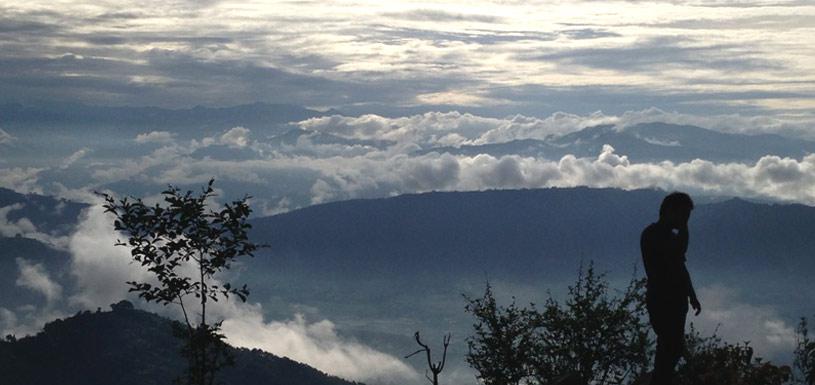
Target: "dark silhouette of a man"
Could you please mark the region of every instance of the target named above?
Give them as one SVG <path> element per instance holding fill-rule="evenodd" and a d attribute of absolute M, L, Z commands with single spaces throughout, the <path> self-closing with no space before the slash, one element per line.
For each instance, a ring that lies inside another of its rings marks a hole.
<path fill-rule="evenodd" d="M 689 301 L 697 316 L 702 311 L 685 264 L 685 256 L 688 246 L 688 221 L 694 205 L 690 197 L 686 193 L 674 192 L 665 197 L 660 208 L 658 222 L 649 225 L 642 232 L 640 246 L 647 276 L 646 301 L 650 322 L 657 337 L 657 345 L 651 385 L 671 385 L 674 374 L 674 369 L 684 349 L 684 330 Z"/>

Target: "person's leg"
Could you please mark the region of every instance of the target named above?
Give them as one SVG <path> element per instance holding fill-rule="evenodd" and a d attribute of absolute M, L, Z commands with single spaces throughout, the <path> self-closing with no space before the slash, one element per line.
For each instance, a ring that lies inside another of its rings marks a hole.
<path fill-rule="evenodd" d="M 654 364 L 654 369 L 650 385 L 672 385 L 672 381 L 676 364 L 681 356 L 684 346 L 684 331 L 685 317 L 686 313 L 674 311 L 665 311 L 662 309 L 650 308 L 649 315 L 650 322 L 657 337 L 657 343 Z"/>
<path fill-rule="evenodd" d="M 671 316 L 668 325 L 668 330 L 665 331 L 666 348 L 666 360 L 664 372 L 665 378 L 665 384 L 671 384 L 675 373 L 675 368 L 684 351 L 684 332 L 686 316 L 687 312 L 681 312 Z"/>
<path fill-rule="evenodd" d="M 651 379 L 650 385 L 665 385 L 667 376 L 666 370 L 669 362 L 668 355 L 669 351 L 668 347 L 667 330 L 664 313 L 649 305 L 648 310 L 650 323 L 656 335 L 656 349 L 654 361 L 654 368 Z"/>

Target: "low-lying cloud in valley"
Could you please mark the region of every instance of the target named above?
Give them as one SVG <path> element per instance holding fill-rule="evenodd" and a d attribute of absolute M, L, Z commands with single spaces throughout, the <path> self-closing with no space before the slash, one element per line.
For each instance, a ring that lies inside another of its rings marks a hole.
<path fill-rule="evenodd" d="M 688 322 L 693 323 L 696 329 L 700 331 L 702 336 L 717 335 L 729 343 L 740 343 L 749 342 L 757 357 L 772 358 L 781 362 L 790 360 L 796 345 L 796 337 L 795 326 L 787 322 L 781 317 L 777 308 L 769 305 L 756 305 L 745 302 L 740 298 L 738 289 L 728 287 L 720 285 L 712 285 L 698 289 L 699 296 L 704 299 L 703 312 L 698 318 L 689 315 Z"/>
<path fill-rule="evenodd" d="M 4 335 L 11 334 L 20 337 L 38 332 L 45 323 L 79 310 L 104 308 L 126 297 L 139 307 L 178 319 L 182 317 L 179 309 L 174 306 L 167 307 L 145 304 L 128 290 L 127 281 L 151 281 L 150 274 L 133 261 L 127 248 L 113 245 L 119 239 L 124 239 L 122 235 L 114 232 L 112 218 L 98 202 L 83 212 L 76 230 L 69 238 L 71 291 L 54 281 L 42 264 L 32 263 L 22 258 L 17 258 L 19 273 L 16 284 L 25 290 L 36 292 L 47 300 L 46 305 L 39 307 L 32 305 L 15 309 L 0 307 L 0 332 Z M 228 341 L 235 346 L 260 349 L 310 365 L 327 373 L 358 381 L 392 384 L 414 381 L 419 377 L 415 371 L 399 359 L 362 343 L 341 335 L 330 320 L 324 319 L 310 323 L 300 314 L 293 314 L 293 319 L 277 321 L 266 320 L 261 305 L 253 302 L 241 303 L 234 297 L 228 301 L 221 301 L 209 304 L 210 317 L 224 320 L 223 329 Z"/>
<path fill-rule="evenodd" d="M 327 373 L 354 380 L 383 384 L 396 384 L 416 381 L 419 377 L 416 371 L 399 359 L 358 342 L 345 339 L 338 335 L 335 324 L 326 319 L 316 322 L 308 322 L 303 314 L 296 314 L 292 320 L 265 322 L 260 306 L 256 305 L 233 306 L 223 325 L 223 329 L 228 338 L 228 342 L 236 346 L 259 349 L 305 363 Z"/>

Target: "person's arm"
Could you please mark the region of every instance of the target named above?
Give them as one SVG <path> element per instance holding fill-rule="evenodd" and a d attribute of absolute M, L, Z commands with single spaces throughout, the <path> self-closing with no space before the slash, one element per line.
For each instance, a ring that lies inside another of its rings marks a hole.
<path fill-rule="evenodd" d="M 687 281 L 688 291 L 688 296 L 692 307 L 695 311 L 695 315 L 699 315 L 701 311 L 701 306 L 699 302 L 688 271 L 684 263 L 683 262 L 682 267 L 685 277 Z"/>
<path fill-rule="evenodd" d="M 688 290 L 688 296 L 691 306 L 695 311 L 695 315 L 699 315 L 701 311 L 701 307 L 694 289 L 690 275 L 685 264 L 686 259 L 685 256 L 688 248 L 689 234 L 687 224 L 686 224 L 678 229 L 677 238 L 679 244 L 677 249 L 681 252 L 682 268 L 682 273 L 687 284 Z"/>

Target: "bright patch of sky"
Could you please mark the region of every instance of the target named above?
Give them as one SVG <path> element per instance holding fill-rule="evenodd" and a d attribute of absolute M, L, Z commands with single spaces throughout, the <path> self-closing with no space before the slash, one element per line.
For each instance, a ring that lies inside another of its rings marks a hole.
<path fill-rule="evenodd" d="M 77 100 L 95 104 L 125 104 L 170 106 L 219 105 L 259 101 L 283 102 L 320 107 L 361 106 L 380 103 L 404 106 L 504 106 L 501 111 L 558 110 L 583 113 L 600 110 L 618 113 L 653 106 L 690 113 L 749 111 L 758 114 L 792 118 L 812 115 L 815 102 L 815 4 L 804 1 L 477 1 L 277 1 L 140 2 L 110 1 L 7 1 L 0 5 L 0 86 L 9 91 L 4 100 Z"/>

